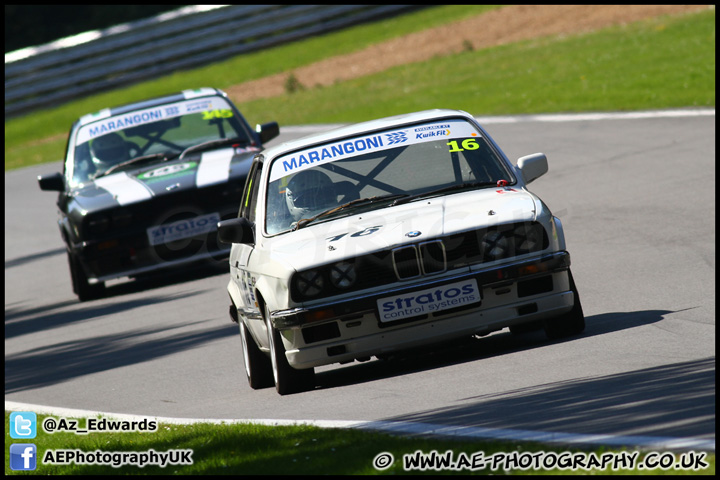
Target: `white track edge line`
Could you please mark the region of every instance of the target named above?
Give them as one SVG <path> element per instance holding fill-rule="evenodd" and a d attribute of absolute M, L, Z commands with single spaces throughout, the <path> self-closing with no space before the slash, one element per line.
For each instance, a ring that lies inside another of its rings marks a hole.
<path fill-rule="evenodd" d="M 287 426 L 308 425 L 323 428 L 337 428 L 366 430 L 409 435 L 518 441 L 528 441 L 559 444 L 615 446 L 632 446 L 646 449 L 687 450 L 694 449 L 715 451 L 715 439 L 638 436 L 620 436 L 601 434 L 579 434 L 560 432 L 547 432 L 512 429 L 503 429 L 406 422 L 345 420 L 299 420 L 277 419 L 196 419 L 163 417 L 110 413 L 86 410 L 62 408 L 15 402 L 5 400 L 5 411 L 30 411 L 42 414 L 76 418 L 101 417 L 135 421 L 153 420 L 159 423 L 185 425 L 201 423 L 220 424 L 253 424 L 269 426 Z"/>

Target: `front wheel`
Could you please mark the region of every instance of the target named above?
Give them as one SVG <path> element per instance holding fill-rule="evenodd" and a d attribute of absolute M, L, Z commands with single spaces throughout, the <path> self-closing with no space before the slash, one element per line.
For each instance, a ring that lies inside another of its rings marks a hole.
<path fill-rule="evenodd" d="M 239 325 L 243 351 L 245 370 L 248 382 L 252 389 L 260 389 L 270 387 L 274 385 L 274 379 L 271 361 L 258 347 L 247 328 L 242 319 L 239 319 Z"/>
<path fill-rule="evenodd" d="M 90 284 L 80 261 L 76 256 L 69 252 L 67 254 L 73 291 L 78 297 L 81 302 L 102 298 L 105 293 L 105 285 L 103 281 L 95 284 Z"/>
<path fill-rule="evenodd" d="M 265 319 L 268 335 L 268 341 L 270 348 L 270 353 L 273 375 L 277 392 L 281 395 L 296 393 L 313 389 L 315 385 L 315 374 L 313 368 L 305 369 L 296 369 L 290 366 L 285 355 L 285 350 L 280 333 L 277 329 L 273 328 L 268 308 L 266 306 L 265 311 Z"/>
<path fill-rule="evenodd" d="M 570 288 L 574 296 L 574 305 L 570 311 L 557 317 L 545 320 L 544 325 L 546 336 L 551 339 L 557 339 L 579 334 L 585 330 L 585 319 L 579 295 L 571 271 L 568 269 Z"/>

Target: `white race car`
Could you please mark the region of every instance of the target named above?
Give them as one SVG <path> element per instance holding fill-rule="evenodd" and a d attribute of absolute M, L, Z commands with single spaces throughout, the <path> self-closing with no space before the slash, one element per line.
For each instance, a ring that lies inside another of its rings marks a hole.
<path fill-rule="evenodd" d="M 548 171 L 546 155 L 538 153 L 520 158 L 515 167 L 481 126 L 466 111 L 431 110 L 357 124 L 279 145 L 256 155 L 246 182 L 238 217 L 219 222 L 219 240 L 232 244 L 230 259 L 230 315 L 239 325 L 248 380 L 251 388 L 274 386 L 281 395 L 315 388 L 314 367 L 370 358 L 463 336 L 482 335 L 508 327 L 515 332 L 543 326 L 550 339 L 581 333 L 585 327 L 584 315 L 572 276 L 561 223 L 538 197 L 528 191 L 526 185 Z"/>

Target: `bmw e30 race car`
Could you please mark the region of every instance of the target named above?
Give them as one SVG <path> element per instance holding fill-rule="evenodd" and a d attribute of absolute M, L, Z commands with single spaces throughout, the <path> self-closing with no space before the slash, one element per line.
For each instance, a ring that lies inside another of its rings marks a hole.
<path fill-rule="evenodd" d="M 464 336 L 482 335 L 508 327 L 515 332 L 543 326 L 550 339 L 582 333 L 586 323 L 572 274 L 561 223 L 538 197 L 527 190 L 527 185 L 548 171 L 546 155 L 539 153 L 520 158 L 514 166 L 484 129 L 466 111 L 431 110 L 358 124 L 276 146 L 254 156 L 238 218 L 219 222 L 219 241 L 231 243 L 229 292 L 231 318 L 239 324 L 247 377 L 251 388 L 274 386 L 281 395 L 314 388 L 314 367 L 370 358 Z"/>
<path fill-rule="evenodd" d="M 70 130 L 62 173 L 38 176 L 40 189 L 58 192 L 59 228 L 66 247 L 73 290 L 81 301 L 99 298 L 105 294 L 105 281 L 125 277 L 136 277 L 162 268 L 177 267 L 212 258 L 225 258 L 229 253 L 229 246 L 217 242 L 217 225 L 220 220 L 235 217 L 248 171 L 254 155 L 263 149 L 263 144 L 280 134 L 276 121 L 260 125 L 254 131 L 223 91 L 212 88 L 201 88 L 88 114 L 75 121 Z"/>

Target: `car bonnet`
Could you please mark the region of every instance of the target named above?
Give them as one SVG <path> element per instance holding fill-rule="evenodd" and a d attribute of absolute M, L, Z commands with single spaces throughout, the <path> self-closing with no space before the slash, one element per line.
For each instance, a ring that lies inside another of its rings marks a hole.
<path fill-rule="evenodd" d="M 364 212 L 309 225 L 298 230 L 263 239 L 264 248 L 270 249 L 273 256 L 299 270 L 343 260 L 368 253 L 393 248 L 405 244 L 418 243 L 454 233 L 501 224 L 536 220 L 536 198 L 524 189 L 510 187 L 502 188 L 498 187 L 418 200 L 407 204 Z"/>
<path fill-rule="evenodd" d="M 190 156 L 183 160 L 151 165 L 136 169 L 120 171 L 99 178 L 74 192 L 76 201 L 89 208 L 97 209 L 120 205 L 129 205 L 149 200 L 156 196 L 172 194 L 182 191 L 206 187 L 226 182 L 233 178 L 242 179 L 247 175 L 251 160 L 257 149 L 251 147 L 247 149 L 239 148 L 224 148 Z"/>

